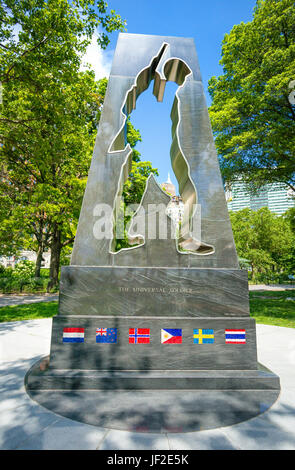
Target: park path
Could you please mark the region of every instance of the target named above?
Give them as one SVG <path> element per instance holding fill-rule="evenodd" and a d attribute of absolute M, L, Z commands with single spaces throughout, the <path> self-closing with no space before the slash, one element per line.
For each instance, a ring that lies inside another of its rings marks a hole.
<path fill-rule="evenodd" d="M 32 303 L 45 302 L 54 301 L 58 300 L 58 294 L 25 294 L 21 295 L 17 294 L 0 294 L 0 307 L 10 306 L 15 305 L 29 304 Z"/>
<path fill-rule="evenodd" d="M 283 285 L 285 284 L 273 285 L 266 285 L 263 284 L 259 285 L 249 285 L 249 290 L 252 291 L 282 291 L 295 290 L 295 284 L 291 284 Z"/>

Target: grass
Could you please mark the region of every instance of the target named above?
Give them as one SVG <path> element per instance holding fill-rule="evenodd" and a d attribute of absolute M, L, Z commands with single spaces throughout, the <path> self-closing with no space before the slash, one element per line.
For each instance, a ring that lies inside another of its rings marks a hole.
<path fill-rule="evenodd" d="M 256 319 L 257 323 L 284 327 L 295 328 L 295 290 L 291 290 L 287 291 L 270 291 L 256 292 L 254 291 L 250 292 L 250 308 L 251 316 Z M 294 299 L 292 300 L 286 300 L 288 299 Z"/>
<path fill-rule="evenodd" d="M 0 308 L 0 322 L 7 322 L 25 320 L 30 320 L 46 318 L 50 318 L 58 313 L 58 301 L 53 301 L 51 302 L 44 302 L 21 305 L 6 306 Z"/>
<path fill-rule="evenodd" d="M 250 306 L 251 316 L 256 319 L 257 323 L 293 328 L 295 328 L 295 290 L 289 291 L 276 291 L 250 292 Z M 58 302 L 52 301 L 53 302 L 32 303 L 32 304 L 9 306 L 0 308 L 0 322 L 4 322 L 35 319 L 50 318 L 58 313 Z M 286 300 L 290 298 L 294 300 Z"/>

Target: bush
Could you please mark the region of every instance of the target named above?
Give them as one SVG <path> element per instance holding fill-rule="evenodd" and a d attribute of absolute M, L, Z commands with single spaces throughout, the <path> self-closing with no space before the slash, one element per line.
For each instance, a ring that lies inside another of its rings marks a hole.
<path fill-rule="evenodd" d="M 0 292 L 5 294 L 16 293 L 37 293 L 46 292 L 48 281 L 48 277 L 34 278 L 34 263 L 26 261 L 18 264 L 15 269 L 10 268 L 6 268 L 4 274 L 0 275 Z"/>
<path fill-rule="evenodd" d="M 13 277 L 18 278 L 24 280 L 30 279 L 30 278 L 34 277 L 35 267 L 35 263 L 31 261 L 21 261 L 17 263 L 13 271 Z"/>
<path fill-rule="evenodd" d="M 3 266 L 1 267 L 5 269 L 1 269 L 0 272 L 0 278 L 9 278 L 11 277 L 13 273 L 13 269 L 12 267 L 8 267 L 6 268 Z"/>
<path fill-rule="evenodd" d="M 14 278 L 11 275 L 10 277 L 2 278 L 0 280 L 0 289 L 2 293 L 15 293 L 22 292 L 22 287 L 19 280 Z"/>
<path fill-rule="evenodd" d="M 46 292 L 47 285 L 48 281 L 46 278 L 32 278 L 28 280 L 28 281 L 23 287 L 22 291 L 26 293 L 35 292 Z"/>
<path fill-rule="evenodd" d="M 25 260 L 17 263 L 14 269 L 11 267 L 6 268 L 0 264 L 0 293 L 6 294 L 15 293 L 43 293 L 47 292 L 47 286 L 49 279 L 49 268 L 42 268 L 40 274 L 40 278 L 34 278 L 35 270 L 35 263 Z M 49 291 L 53 293 L 60 291 L 58 286 Z"/>
<path fill-rule="evenodd" d="M 40 273 L 40 277 L 43 278 L 47 278 L 48 280 L 49 276 L 49 268 L 41 268 Z"/>
<path fill-rule="evenodd" d="M 1 277 L 0 278 L 0 292 L 2 293 L 6 293 L 7 278 Z"/>

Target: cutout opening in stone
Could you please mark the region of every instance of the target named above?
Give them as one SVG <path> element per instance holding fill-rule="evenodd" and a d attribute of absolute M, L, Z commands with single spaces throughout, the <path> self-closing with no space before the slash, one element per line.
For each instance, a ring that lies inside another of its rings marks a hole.
<path fill-rule="evenodd" d="M 174 174 L 178 182 L 179 188 L 179 192 L 184 204 L 184 216 L 183 220 L 177 229 L 177 249 L 180 253 L 185 254 L 191 253 L 196 254 L 206 255 L 214 253 L 214 247 L 194 238 L 191 233 L 191 223 L 192 217 L 196 210 L 197 204 L 197 191 L 190 177 L 190 171 L 188 163 L 180 147 L 177 129 L 180 120 L 179 111 L 179 100 L 177 93 L 179 89 L 191 75 L 191 71 L 185 62 L 179 59 L 169 57 L 169 45 L 164 43 L 157 57 L 153 58 L 149 66 L 143 69 L 138 75 L 134 84 L 127 93 L 125 102 L 121 109 L 121 111 L 124 116 L 124 123 L 111 145 L 109 151 L 110 153 L 121 151 L 130 148 L 130 153 L 125 164 L 131 166 L 132 151 L 126 139 L 126 127 L 129 116 L 136 107 L 136 101 L 141 94 L 148 89 L 153 80 L 153 93 L 159 102 L 163 101 L 166 84 L 169 80 L 175 82 L 178 86 L 174 99 L 170 116 L 172 121 L 172 141 L 170 151 L 171 163 Z M 135 247 L 141 246 L 145 243 L 143 234 L 139 234 L 136 238 L 128 237 L 128 245 L 125 249 L 131 249 Z M 122 173 L 121 180 L 118 186 L 118 191 L 115 204 L 120 200 L 124 184 L 126 180 L 124 175 L 128 174 L 125 169 Z M 114 237 L 111 243 L 111 252 L 115 253 L 122 250 L 116 248 L 116 224 L 114 219 Z M 129 229 L 133 220 L 133 215 L 129 216 Z M 115 214 L 122 209 L 115 207 Z"/>

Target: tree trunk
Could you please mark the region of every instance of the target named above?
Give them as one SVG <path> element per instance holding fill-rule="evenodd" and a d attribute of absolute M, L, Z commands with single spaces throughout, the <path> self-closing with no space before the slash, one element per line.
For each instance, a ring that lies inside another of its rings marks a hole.
<path fill-rule="evenodd" d="M 255 279 L 254 278 L 254 266 L 252 262 L 251 265 L 251 269 L 252 267 L 251 274 L 251 280 Z"/>
<path fill-rule="evenodd" d="M 52 238 L 51 248 L 50 271 L 50 279 L 47 288 L 47 292 L 49 292 L 53 288 L 58 286 L 59 279 L 60 258 L 62 246 L 61 241 L 61 234 L 60 230 L 57 225 Z"/>
<path fill-rule="evenodd" d="M 43 244 L 38 247 L 36 263 L 35 270 L 35 276 L 36 278 L 40 278 L 40 274 L 41 268 L 42 258 L 44 250 Z"/>

